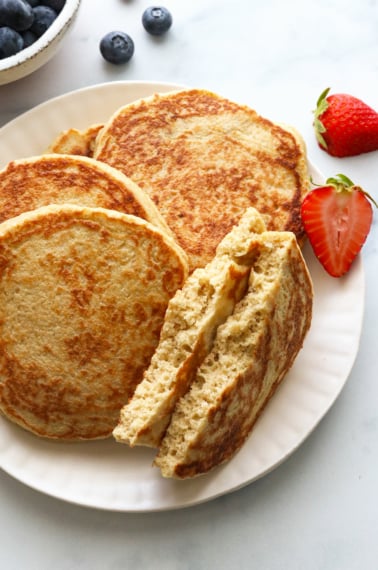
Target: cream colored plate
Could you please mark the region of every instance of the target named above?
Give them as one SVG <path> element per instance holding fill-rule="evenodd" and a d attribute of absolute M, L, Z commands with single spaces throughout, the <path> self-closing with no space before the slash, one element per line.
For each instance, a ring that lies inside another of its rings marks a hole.
<path fill-rule="evenodd" d="M 302 350 L 288 376 L 264 412 L 242 450 L 227 464 L 206 475 L 190 481 L 165 481 L 151 464 L 154 456 L 153 450 L 138 448 L 132 450 L 111 440 L 85 443 L 56 443 L 39 439 L 0 417 L 0 467 L 14 478 L 35 489 L 66 501 L 97 508 L 122 511 L 151 511 L 178 508 L 196 504 L 233 491 L 259 478 L 280 464 L 304 441 L 333 404 L 346 381 L 357 354 L 363 315 L 364 277 L 362 262 L 358 259 L 347 276 L 338 280 L 327 276 L 308 248 L 305 252 L 314 284 L 315 294 L 313 323 Z M 72 127 L 81 128 L 104 121 L 121 105 L 141 97 L 177 88 L 173 85 L 142 82 L 114 82 L 77 91 L 49 101 L 20 116 L 0 129 L 0 167 L 13 159 L 38 154 L 44 151 L 59 132 Z M 315 179 L 322 180 L 318 172 L 311 166 Z"/>

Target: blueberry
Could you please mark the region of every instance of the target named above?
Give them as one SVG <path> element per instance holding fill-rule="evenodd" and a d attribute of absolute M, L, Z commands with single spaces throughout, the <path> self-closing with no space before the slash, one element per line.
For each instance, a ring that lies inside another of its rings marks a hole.
<path fill-rule="evenodd" d="M 24 48 L 28 47 L 34 43 L 38 38 L 36 34 L 34 34 L 31 30 L 27 30 L 23 32 L 22 31 L 21 35 L 23 39 Z"/>
<path fill-rule="evenodd" d="M 34 15 L 34 19 L 33 23 L 30 28 L 31 31 L 36 34 L 37 37 L 40 37 L 51 25 L 56 18 L 57 14 L 53 9 L 47 6 L 40 5 L 32 8 Z"/>
<path fill-rule="evenodd" d="M 49 7 L 53 9 L 55 12 L 59 13 L 63 8 L 65 4 L 65 0 L 40 0 L 40 2 L 39 3 Z"/>
<path fill-rule="evenodd" d="M 39 5 L 40 5 L 41 2 L 38 0 L 25 0 L 31 7 L 35 7 Z"/>
<path fill-rule="evenodd" d="M 33 17 L 32 7 L 24 0 L 0 0 L 0 26 L 7 26 L 17 31 L 22 31 L 28 29 L 32 24 L 34 16 Z"/>
<path fill-rule="evenodd" d="M 114 64 L 122 64 L 128 62 L 134 54 L 134 43 L 131 37 L 124 32 L 118 31 L 113 31 L 106 34 L 102 39 L 100 43 L 100 51 L 105 60 Z"/>
<path fill-rule="evenodd" d="M 23 40 L 21 35 L 16 31 L 9 27 L 3 26 L 5 27 L 0 27 L 0 59 L 6 58 L 13 55 L 17 53 L 23 49 Z"/>
<path fill-rule="evenodd" d="M 155 6 L 151 6 L 145 10 L 142 16 L 142 23 L 146 31 L 151 34 L 156 36 L 160 36 L 168 31 L 172 24 L 172 17 L 169 11 L 164 7 Z"/>

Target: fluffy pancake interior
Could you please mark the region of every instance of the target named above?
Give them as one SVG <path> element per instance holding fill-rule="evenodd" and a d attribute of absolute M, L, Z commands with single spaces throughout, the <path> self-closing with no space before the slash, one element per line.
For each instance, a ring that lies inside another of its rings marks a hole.
<path fill-rule="evenodd" d="M 256 233 L 266 229 L 262 219 L 255 209 L 249 208 L 236 227 L 226 236 L 218 247 L 216 257 L 204 268 L 198 268 L 189 276 L 182 289 L 178 291 L 169 303 L 158 346 L 142 381 L 137 387 L 130 402 L 121 410 L 120 421 L 113 434 L 117 441 L 134 445 L 158 446 L 169 422 L 171 414 L 178 399 L 186 392 L 197 369 L 211 348 L 216 329 L 232 312 L 236 303 L 244 295 L 254 254 L 254 242 Z"/>
<path fill-rule="evenodd" d="M 260 252 L 254 264 L 247 293 L 236 306 L 234 312 L 218 329 L 212 350 L 199 368 L 189 391 L 178 402 L 155 462 L 165 477 L 185 478 L 198 475 L 229 459 L 243 444 L 260 413 L 291 366 L 302 345 L 306 333 L 310 325 L 312 308 L 312 283 L 293 234 L 269 232 L 261 234 Z"/>

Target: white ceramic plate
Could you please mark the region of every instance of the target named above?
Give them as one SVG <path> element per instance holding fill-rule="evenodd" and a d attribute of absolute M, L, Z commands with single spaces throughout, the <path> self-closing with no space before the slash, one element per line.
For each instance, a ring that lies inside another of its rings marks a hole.
<path fill-rule="evenodd" d="M 363 315 L 364 277 L 361 259 L 357 259 L 352 269 L 344 279 L 333 279 L 327 275 L 313 256 L 309 248 L 305 253 L 314 284 L 315 293 L 313 323 L 302 350 L 282 385 L 263 413 L 246 444 L 230 462 L 199 478 L 187 481 L 164 480 L 152 465 L 154 451 L 138 447 L 132 450 L 111 440 L 79 443 L 56 443 L 37 438 L 0 417 L 0 467 L 16 479 L 46 494 L 74 503 L 108 510 L 129 511 L 151 511 L 178 508 L 196 504 L 235 490 L 259 478 L 280 464 L 304 441 L 333 404 L 346 381 L 357 354 Z M 0 130 L 0 167 L 11 160 L 43 152 L 59 132 L 72 127 L 81 128 L 104 121 L 120 106 L 137 98 L 173 89 L 178 86 L 143 82 L 117 82 L 84 89 L 51 100 L 18 117 Z M 318 172 L 311 166 L 315 178 L 322 180 Z"/>

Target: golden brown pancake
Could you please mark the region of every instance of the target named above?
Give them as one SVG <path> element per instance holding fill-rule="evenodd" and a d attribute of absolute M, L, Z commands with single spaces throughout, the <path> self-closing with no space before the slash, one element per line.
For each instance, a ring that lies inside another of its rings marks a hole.
<path fill-rule="evenodd" d="M 178 400 L 188 389 L 198 367 L 211 350 L 217 327 L 233 312 L 235 305 L 245 293 L 254 253 L 255 234 L 264 231 L 265 227 L 261 217 L 255 209 L 249 208 L 239 222 L 218 246 L 216 256 L 203 268 L 197 268 L 187 279 L 182 289 L 178 290 L 169 303 L 160 337 L 159 344 L 145 373 L 143 380 L 137 387 L 131 399 L 121 410 L 119 423 L 113 433 L 116 440 L 131 446 L 140 445 L 158 447 L 169 423 L 172 412 Z"/>
<path fill-rule="evenodd" d="M 262 117 L 251 109 L 204 90 L 189 89 L 154 96 L 126 105 L 115 113 L 97 136 L 94 157 L 116 167 L 142 187 L 154 201 L 182 247 L 188 253 L 191 269 L 202 267 L 211 260 L 220 241 L 238 221 L 247 207 L 255 207 L 262 215 L 269 230 L 293 231 L 300 242 L 304 235 L 300 215 L 300 204 L 309 184 L 305 149 L 302 139 L 291 129 L 286 129 Z"/>
<path fill-rule="evenodd" d="M 109 436 L 117 422 L 121 408 L 139 383 L 157 345 L 168 301 L 183 284 L 188 272 L 186 256 L 169 236 L 141 218 L 102 208 L 87 208 L 68 204 L 46 206 L 10 219 L 0 224 L 0 409 L 9 419 L 37 435 L 57 439 L 91 439 Z"/>
<path fill-rule="evenodd" d="M 136 184 L 120 172 L 110 166 L 86 157 L 50 154 L 12 161 L 0 173 L 0 222 L 30 210 L 53 203 L 70 203 L 93 207 L 101 207 L 135 215 L 145 219 L 169 232 L 167 225 L 151 200 Z"/>
<path fill-rule="evenodd" d="M 175 409 L 155 462 L 165 477 L 187 478 L 199 475 L 230 459 L 245 442 L 262 410 L 270 399 L 292 365 L 301 347 L 311 322 L 312 306 L 312 282 L 294 235 L 288 232 L 265 232 L 256 237 L 255 246 L 256 257 L 251 271 L 248 291 L 236 306 L 232 315 L 218 328 L 213 347 L 198 369 L 190 389 L 179 401 Z"/>
<path fill-rule="evenodd" d="M 47 149 L 47 153 L 69 154 L 93 157 L 95 142 L 97 135 L 103 126 L 101 123 L 97 125 L 94 125 L 83 131 L 73 128 L 67 130 L 60 133 Z"/>

